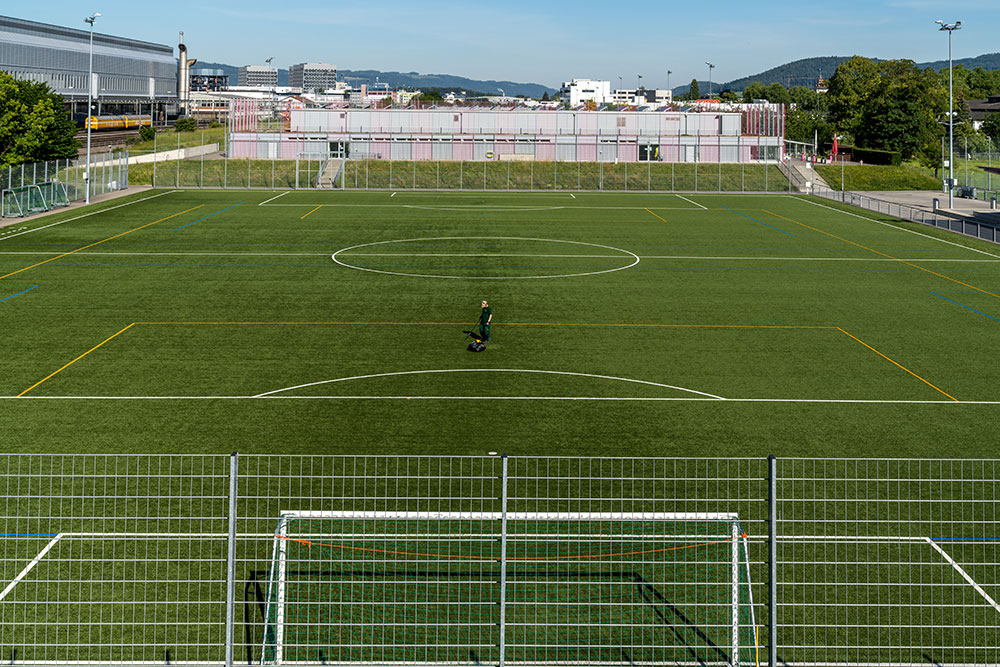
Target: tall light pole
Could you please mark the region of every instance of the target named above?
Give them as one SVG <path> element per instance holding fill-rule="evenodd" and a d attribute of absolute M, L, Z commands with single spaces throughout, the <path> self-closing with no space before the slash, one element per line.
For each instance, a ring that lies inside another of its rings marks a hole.
<path fill-rule="evenodd" d="M 715 65 L 708 61 L 704 62 L 709 68 L 709 100 L 712 96 L 712 71 L 715 67 Z"/>
<path fill-rule="evenodd" d="M 641 82 L 642 80 L 642 76 L 641 74 L 637 74 L 638 85 L 637 86 L 637 91 L 642 88 Z"/>
<path fill-rule="evenodd" d="M 949 200 L 949 209 L 953 208 L 954 172 L 954 116 L 953 93 L 953 71 L 952 48 L 952 33 L 956 30 L 961 29 L 962 21 L 958 21 L 951 24 L 946 24 L 941 19 L 935 22 L 940 26 L 939 31 L 948 31 L 949 55 L 949 172 L 949 182 L 948 186 Z"/>
<path fill-rule="evenodd" d="M 671 91 L 670 84 L 670 77 L 672 73 L 672 71 L 668 69 L 667 72 L 667 89 Z M 671 93 L 671 97 L 672 99 L 672 95 Z"/>
<path fill-rule="evenodd" d="M 83 20 L 90 25 L 88 79 L 87 83 L 88 89 L 88 102 L 86 119 L 87 133 L 86 164 L 84 178 L 86 191 L 85 196 L 85 203 L 90 204 L 90 192 L 91 188 L 90 179 L 91 157 L 91 118 L 93 103 L 94 82 L 93 79 L 93 27 L 96 20 L 103 15 L 96 12 Z"/>

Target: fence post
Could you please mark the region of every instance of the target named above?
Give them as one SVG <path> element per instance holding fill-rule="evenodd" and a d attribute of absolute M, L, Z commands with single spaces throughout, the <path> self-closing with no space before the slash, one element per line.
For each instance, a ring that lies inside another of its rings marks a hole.
<path fill-rule="evenodd" d="M 235 574 L 236 526 L 237 494 L 238 452 L 233 452 L 230 457 L 228 529 L 226 619 L 225 642 L 225 667 L 233 667 L 234 661 L 234 621 L 235 599 Z"/>
<path fill-rule="evenodd" d="M 499 599 L 500 606 L 499 621 L 499 667 L 504 667 L 505 659 L 506 605 L 506 586 L 507 576 L 506 572 L 507 560 L 507 519 L 508 479 L 508 454 L 503 454 L 501 459 L 502 463 L 501 474 L 501 517 L 500 536 L 501 542 L 500 547 L 500 576 Z"/>
<path fill-rule="evenodd" d="M 768 580 L 767 584 L 768 594 L 768 661 L 769 667 L 778 667 L 777 656 L 777 621 L 776 617 L 777 603 L 777 550 L 776 546 L 777 528 L 777 470 L 776 459 L 775 455 L 768 455 L 768 462 Z"/>

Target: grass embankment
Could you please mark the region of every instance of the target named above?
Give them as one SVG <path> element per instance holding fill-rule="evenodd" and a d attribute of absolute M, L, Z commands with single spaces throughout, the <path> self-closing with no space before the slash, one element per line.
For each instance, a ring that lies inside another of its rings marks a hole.
<path fill-rule="evenodd" d="M 199 146 L 207 144 L 218 143 L 223 146 L 226 140 L 225 127 L 200 129 L 192 132 L 177 132 L 170 129 L 158 131 L 155 141 L 139 141 L 128 145 L 127 150 L 133 155 L 163 151 Z"/>
<path fill-rule="evenodd" d="M 448 161 L 347 161 L 343 169 L 348 189 L 577 190 L 731 192 L 788 191 L 788 180 L 776 165 L 702 164 L 608 164 L 592 163 Z M 132 165 L 129 171 L 129 182 L 133 185 L 208 187 L 236 187 L 310 187 L 315 184 L 321 166 L 319 162 L 299 161 L 297 181 L 295 160 L 205 160 L 195 159 L 158 162 L 155 167 L 151 164 Z"/>
<path fill-rule="evenodd" d="M 939 190 L 942 182 L 933 176 L 929 170 L 913 165 L 892 166 L 870 165 L 852 165 L 842 167 L 838 165 L 816 165 L 816 172 L 835 190 L 876 191 L 907 190 Z"/>

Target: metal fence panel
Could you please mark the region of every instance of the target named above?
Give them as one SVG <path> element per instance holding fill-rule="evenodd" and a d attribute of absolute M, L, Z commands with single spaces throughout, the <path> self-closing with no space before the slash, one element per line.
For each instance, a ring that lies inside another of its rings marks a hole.
<path fill-rule="evenodd" d="M 0 458 L 4 508 L 0 643 L 11 664 L 91 664 L 572 665 L 1000 665 L 998 461 L 778 459 L 594 459 L 547 457 L 283 456 L 116 456 L 8 455 Z"/>

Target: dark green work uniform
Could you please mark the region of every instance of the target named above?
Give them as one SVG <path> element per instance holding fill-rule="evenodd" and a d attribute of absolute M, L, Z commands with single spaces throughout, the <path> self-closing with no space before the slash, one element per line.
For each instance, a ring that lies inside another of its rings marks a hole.
<path fill-rule="evenodd" d="M 480 339 L 486 341 L 490 341 L 490 319 L 492 314 L 492 310 L 489 306 L 482 308 L 482 310 L 479 321 L 479 327 Z"/>

